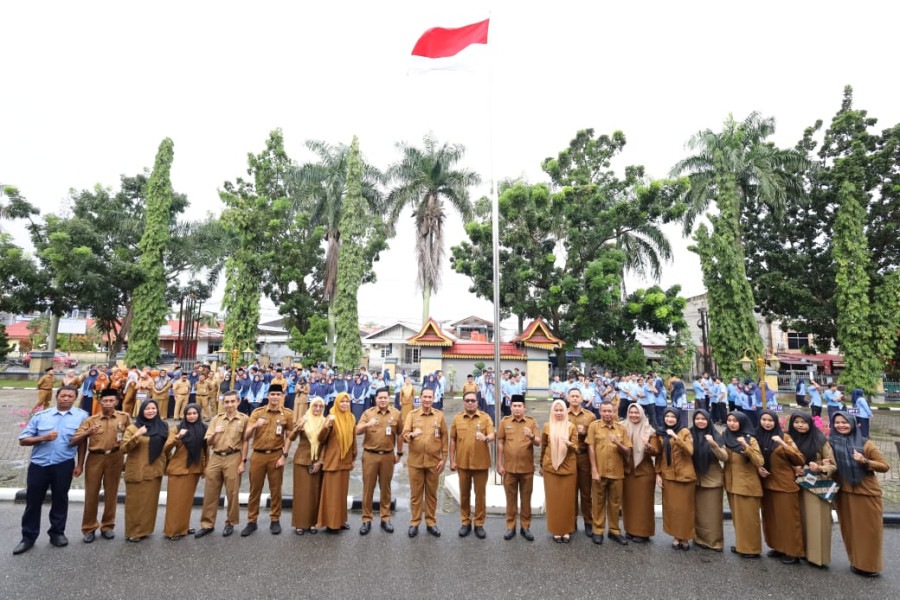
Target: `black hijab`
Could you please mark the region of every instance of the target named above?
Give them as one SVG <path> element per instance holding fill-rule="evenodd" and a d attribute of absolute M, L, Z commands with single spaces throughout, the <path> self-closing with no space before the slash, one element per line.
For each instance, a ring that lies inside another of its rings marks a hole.
<path fill-rule="evenodd" d="M 671 452 L 671 439 L 666 431 L 671 428 L 677 435 L 681 429 L 679 426 L 680 422 L 679 413 L 677 409 L 669 407 L 664 411 L 661 425 L 656 428 L 657 433 L 661 438 L 663 442 L 666 461 L 666 465 L 672 465 Z M 665 424 L 665 416 L 670 413 L 674 414 L 676 418 L 676 423 L 674 426 L 670 427 Z"/>
<path fill-rule="evenodd" d="M 822 449 L 827 440 L 825 436 L 815 425 L 811 417 L 805 413 L 799 412 L 795 412 L 791 414 L 789 421 L 788 433 L 803 455 L 807 464 L 816 461 L 818 452 Z M 795 419 L 801 419 L 807 423 L 809 430 L 805 433 L 801 433 L 795 429 L 794 425 Z"/>
<path fill-rule="evenodd" d="M 746 440 L 749 445 L 751 439 L 756 437 L 756 432 L 748 416 L 742 412 L 738 411 L 733 411 L 727 416 L 734 416 L 737 420 L 739 424 L 739 430 L 733 433 L 727 426 L 722 435 L 725 446 L 735 452 L 743 454 L 744 450 L 738 440 L 741 436 Z"/>
<path fill-rule="evenodd" d="M 764 468 L 771 472 L 771 455 L 781 446 L 771 438 L 777 436 L 783 438 L 783 433 L 778 416 L 772 410 L 763 410 L 760 414 L 760 423 L 763 416 L 768 415 L 774 420 L 774 426 L 772 430 L 767 430 L 760 425 L 757 433 L 757 437 L 760 448 L 764 458 Z"/>
<path fill-rule="evenodd" d="M 705 437 L 707 435 L 711 435 L 717 445 L 721 446 L 725 445 L 722 437 L 713 425 L 708 411 L 703 409 L 699 409 L 694 412 L 693 417 L 694 421 L 690 429 L 692 436 L 694 448 L 692 458 L 695 470 L 698 476 L 706 474 L 712 461 L 718 461 Z M 701 414 L 707 419 L 707 427 L 702 429 L 696 425 L 696 417 Z"/>
<path fill-rule="evenodd" d="M 205 436 L 207 431 L 207 425 L 203 424 L 201 408 L 197 403 L 189 403 L 185 409 L 185 416 L 178 425 L 179 430 L 184 429 L 188 431 L 181 440 L 186 449 L 188 454 L 187 461 L 187 468 L 195 463 L 199 463 L 206 446 Z M 196 410 L 198 417 L 197 421 L 193 423 L 189 422 L 186 417 L 188 411 L 192 408 Z"/>
<path fill-rule="evenodd" d="M 169 431 L 168 426 L 160 419 L 158 403 L 152 398 L 143 402 L 140 408 L 138 417 L 134 420 L 137 428 L 146 427 L 147 431 L 144 435 L 149 436 L 149 446 L 148 450 L 149 462 L 151 464 L 158 458 L 161 453 L 168 436 Z M 153 403 L 157 408 L 157 415 L 152 419 L 148 419 L 144 417 L 144 411 L 149 403 Z"/>
<path fill-rule="evenodd" d="M 858 485 L 866 474 L 866 469 L 853 458 L 853 452 L 858 451 L 863 454 L 863 446 L 867 440 L 858 428 L 855 417 L 844 411 L 837 411 L 832 418 L 829 441 L 834 452 L 838 472 L 842 479 L 854 485 Z M 834 427 L 834 421 L 837 416 L 842 416 L 851 425 L 851 432 L 847 435 L 840 434 Z"/>

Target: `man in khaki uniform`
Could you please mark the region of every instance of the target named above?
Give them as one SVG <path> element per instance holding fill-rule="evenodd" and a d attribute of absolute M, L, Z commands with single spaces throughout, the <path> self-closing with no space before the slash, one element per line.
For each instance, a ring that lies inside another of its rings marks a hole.
<path fill-rule="evenodd" d="M 461 528 L 458 535 L 465 538 L 472 530 L 473 521 L 471 513 L 471 490 L 474 482 L 475 494 L 475 504 L 474 527 L 476 537 L 483 540 L 486 536 L 483 526 L 486 515 L 486 487 L 491 461 L 489 444 L 494 440 L 494 428 L 490 417 L 484 412 L 477 410 L 477 391 L 470 391 L 463 394 L 464 411 L 455 416 L 451 426 L 449 451 L 450 469 L 459 472 Z"/>
<path fill-rule="evenodd" d="M 250 492 L 248 503 L 248 523 L 241 533 L 242 538 L 248 536 L 256 530 L 261 496 L 264 485 L 268 480 L 270 496 L 270 532 L 276 535 L 281 533 L 280 518 L 282 506 L 282 486 L 284 467 L 290 446 L 289 432 L 294 428 L 293 412 L 281 406 L 284 394 L 282 386 L 278 384 L 272 384 L 267 393 L 268 404 L 252 411 L 244 438 L 249 442 L 252 437 L 253 454 L 249 470 Z"/>
<path fill-rule="evenodd" d="M 101 412 L 86 419 L 79 427 L 68 443 L 72 446 L 78 446 L 86 437 L 88 453 L 83 469 L 85 480 L 85 494 L 82 524 L 83 543 L 92 543 L 95 539 L 95 531 L 100 527 L 100 535 L 105 539 L 113 539 L 116 517 L 118 489 L 124 466 L 124 454 L 120 452 L 120 443 L 127 428 L 132 421 L 126 412 L 115 410 L 119 400 L 116 390 L 110 388 L 101 391 L 99 401 Z M 99 524 L 97 518 L 101 485 L 104 492 L 104 511 Z"/>
<path fill-rule="evenodd" d="M 209 380 L 205 372 L 199 372 L 198 379 L 194 387 L 196 403 L 200 406 L 202 410 L 203 418 L 209 419 L 213 413 L 210 412 L 210 391 Z"/>
<path fill-rule="evenodd" d="M 191 385 L 186 373 L 183 372 L 179 380 L 173 384 L 172 389 L 176 403 L 175 408 L 174 415 L 176 419 L 184 419 L 184 411 L 189 401 L 191 390 Z"/>
<path fill-rule="evenodd" d="M 619 528 L 619 518 L 622 502 L 625 461 L 632 451 L 632 442 L 625 427 L 614 419 L 614 409 L 611 402 L 605 401 L 600 405 L 601 419 L 593 422 L 588 428 L 587 443 L 590 449 L 589 455 L 592 481 L 593 541 L 598 545 L 603 543 L 603 536 L 607 518 L 609 522 L 609 538 L 623 545 L 627 545 L 627 540 Z"/>
<path fill-rule="evenodd" d="M 576 499 L 576 521 L 573 525 L 575 531 L 577 528 L 578 501 L 580 497 L 581 510 L 586 535 L 592 538 L 592 505 L 591 472 L 588 446 L 585 440 L 590 425 L 596 418 L 594 414 L 583 409 L 583 399 L 579 388 L 573 387 L 568 391 L 567 398 L 569 405 L 568 420 L 576 426 L 578 434 L 577 467 L 576 481 L 578 492 Z"/>
<path fill-rule="evenodd" d="M 54 369 L 51 367 L 44 370 L 45 374 L 39 379 L 37 384 L 38 396 L 38 400 L 32 412 L 37 412 L 40 410 L 45 410 L 49 408 L 52 400 L 53 388 L 55 381 Z"/>
<path fill-rule="evenodd" d="M 393 533 L 394 529 L 391 523 L 391 483 L 395 464 L 399 462 L 403 454 L 402 425 L 400 421 L 400 412 L 389 404 L 389 390 L 385 386 L 377 391 L 375 400 L 376 406 L 366 410 L 362 415 L 356 428 L 356 435 L 364 435 L 362 463 L 363 484 L 362 507 L 362 523 L 359 532 L 362 536 L 370 532 L 373 515 L 373 498 L 377 481 L 381 493 L 379 497 L 380 508 L 381 528 L 389 533 Z"/>
<path fill-rule="evenodd" d="M 417 535 L 422 516 L 422 501 L 424 495 L 425 503 L 425 517 L 428 533 L 440 538 L 441 533 L 436 524 L 437 490 L 440 475 L 444 469 L 447 453 L 447 426 L 442 412 L 433 408 L 434 398 L 434 390 L 426 387 L 420 394 L 421 407 L 408 413 L 403 429 L 403 437 L 409 446 L 407 464 L 409 471 L 411 520 L 408 532 L 409 538 Z"/>
<path fill-rule="evenodd" d="M 223 399 L 224 413 L 213 417 L 208 426 L 206 435 L 207 445 L 210 453 L 205 470 L 204 498 L 201 519 L 201 527 L 195 534 L 195 538 L 201 538 L 214 530 L 218 507 L 218 503 L 223 483 L 226 491 L 227 511 L 223 536 L 230 536 L 239 520 L 239 493 L 241 476 L 245 471 L 249 442 L 244 439 L 249 417 L 237 411 L 239 400 L 237 392 L 229 391 L 224 394 Z"/>
<path fill-rule="evenodd" d="M 511 399 L 511 415 L 503 418 L 500 422 L 497 433 L 498 445 L 498 472 L 503 478 L 503 484 L 506 495 L 506 527 L 505 540 L 510 540 L 516 535 L 517 506 L 520 500 L 520 534 L 529 541 L 533 541 L 535 536 L 530 532 L 531 514 L 531 499 L 535 466 L 534 455 L 534 446 L 540 446 L 539 428 L 536 420 L 529 416 L 525 416 L 525 398 L 521 395 L 514 395 Z"/>

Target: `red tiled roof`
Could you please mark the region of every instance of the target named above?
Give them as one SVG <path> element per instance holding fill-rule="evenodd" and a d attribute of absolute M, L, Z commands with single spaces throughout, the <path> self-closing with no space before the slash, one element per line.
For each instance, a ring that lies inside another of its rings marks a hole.
<path fill-rule="evenodd" d="M 23 321 L 14 324 L 6 326 L 6 332 L 9 338 L 18 340 L 23 339 L 28 339 L 31 333 L 27 328 L 30 322 L 31 321 Z M 86 319 L 88 328 L 94 324 L 94 319 Z"/>
<path fill-rule="evenodd" d="M 494 343 L 488 343 L 459 341 L 455 343 L 443 352 L 443 358 L 492 358 L 494 355 Z M 527 355 L 513 343 L 500 343 L 500 350 L 501 358 L 514 359 L 524 359 Z"/>

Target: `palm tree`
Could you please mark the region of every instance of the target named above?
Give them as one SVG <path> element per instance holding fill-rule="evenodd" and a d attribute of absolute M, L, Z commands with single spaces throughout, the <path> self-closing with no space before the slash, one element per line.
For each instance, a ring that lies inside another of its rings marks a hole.
<path fill-rule="evenodd" d="M 684 236 L 689 235 L 697 218 L 702 215 L 717 196 L 716 177 L 725 173 L 733 175 L 741 198 L 741 205 L 737 213 L 750 202 L 760 201 L 777 215 L 783 212 L 787 195 L 803 194 L 801 171 L 809 167 L 809 162 L 804 154 L 794 149 L 783 150 L 764 140 L 775 132 L 775 118 L 762 118 L 758 112 L 753 112 L 743 122 L 737 123 L 730 114 L 719 134 L 709 129 L 696 133 L 687 143 L 688 148 L 699 152 L 678 162 L 670 172 L 673 177 L 687 173 L 692 186 L 686 198 L 688 207 L 683 218 Z"/>
<path fill-rule="evenodd" d="M 456 169 L 455 165 L 463 158 L 466 149 L 460 144 L 439 144 L 432 134 L 424 136 L 424 149 L 401 142 L 396 145 L 402 154 L 400 160 L 389 168 L 388 177 L 397 184 L 389 194 L 388 202 L 390 209 L 389 223 L 394 227 L 403 209 L 408 205 L 413 206 L 413 216 L 416 226 L 416 253 L 418 261 L 417 285 L 423 290 L 423 324 L 429 316 L 430 295 L 440 287 L 440 275 L 444 253 L 443 229 L 445 219 L 444 200 L 448 201 L 460 214 L 465 222 L 471 219 L 473 210 L 469 199 L 468 188 L 481 182 L 480 175 L 468 169 Z"/>
<path fill-rule="evenodd" d="M 295 190 L 296 210 L 309 210 L 313 227 L 322 225 L 325 229 L 324 239 L 327 244 L 323 288 L 324 299 L 328 304 L 329 333 L 327 343 L 332 365 L 335 359 L 335 346 L 336 326 L 334 312 L 334 305 L 337 292 L 337 279 L 340 251 L 340 224 L 343 211 L 343 201 L 346 190 L 347 161 L 350 147 L 342 144 L 334 146 L 323 141 L 309 140 L 305 144 L 318 158 L 318 162 L 306 163 L 293 171 L 291 178 Z M 363 195 L 369 205 L 371 215 L 383 214 L 383 197 L 378 187 L 384 180 L 383 174 L 376 168 L 363 161 Z"/>

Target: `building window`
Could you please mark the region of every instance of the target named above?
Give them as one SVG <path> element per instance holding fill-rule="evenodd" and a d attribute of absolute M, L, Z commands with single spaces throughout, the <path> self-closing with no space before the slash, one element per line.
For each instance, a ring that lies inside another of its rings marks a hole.
<path fill-rule="evenodd" d="M 390 347 L 383 347 L 379 350 L 380 356 L 381 358 L 385 358 L 390 356 L 391 352 Z"/>
<path fill-rule="evenodd" d="M 809 333 L 787 332 L 788 350 L 801 350 L 809 346 Z"/>
<path fill-rule="evenodd" d="M 411 348 L 406 348 L 405 355 L 405 363 L 409 364 L 416 363 L 420 362 L 420 349 L 416 347 Z"/>

